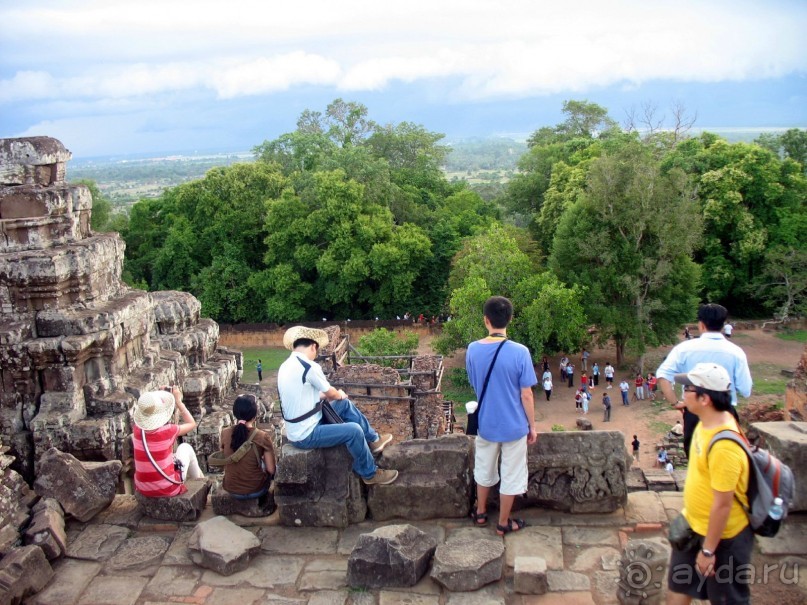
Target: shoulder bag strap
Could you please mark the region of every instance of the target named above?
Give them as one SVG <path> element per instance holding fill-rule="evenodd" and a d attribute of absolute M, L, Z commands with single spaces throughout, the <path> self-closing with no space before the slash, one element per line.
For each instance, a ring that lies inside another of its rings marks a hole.
<path fill-rule="evenodd" d="M 283 411 L 282 399 L 280 400 L 281 410 L 281 414 L 286 422 L 293 423 L 298 423 L 303 421 L 321 411 L 322 403 L 319 401 L 315 404 L 314 408 L 303 414 L 293 419 L 287 419 Z M 304 368 L 302 379 L 304 385 L 308 372 L 312 366 L 301 359 L 298 356 L 297 359 Z"/>
<path fill-rule="evenodd" d="M 477 412 L 478 413 L 485 395 L 494 365 L 495 365 L 497 358 L 503 346 L 507 340 L 503 340 L 497 348 L 483 384 L 483 388 L 478 401 Z"/>
<path fill-rule="evenodd" d="M 151 454 L 147 443 L 145 430 L 141 428 L 141 436 L 143 443 L 145 451 L 151 463 L 154 467 L 159 473 L 164 478 L 171 483 L 175 485 L 181 485 L 184 483 L 182 481 L 178 481 L 166 475 L 164 471 L 157 465 Z"/>

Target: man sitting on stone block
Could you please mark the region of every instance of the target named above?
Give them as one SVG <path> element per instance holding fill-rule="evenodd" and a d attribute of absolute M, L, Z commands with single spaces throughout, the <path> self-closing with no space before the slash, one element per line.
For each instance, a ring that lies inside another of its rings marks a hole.
<path fill-rule="evenodd" d="M 327 380 L 319 364 L 315 363 L 320 348 L 328 345 L 329 340 L 326 331 L 302 326 L 296 326 L 287 330 L 284 336 L 284 346 L 292 352 L 288 359 L 280 366 L 278 374 L 278 388 L 287 437 L 294 446 L 301 449 L 314 449 L 331 447 L 344 444 L 354 459 L 353 469 L 367 485 L 383 485 L 392 483 L 398 477 L 398 471 L 378 468 L 372 455 L 379 454 L 392 439 L 391 434 L 379 435 L 370 425 L 366 418 L 347 397 L 343 390 L 332 387 Z M 318 405 L 319 399 L 327 399 L 344 423 L 338 424 L 325 424 Z"/>

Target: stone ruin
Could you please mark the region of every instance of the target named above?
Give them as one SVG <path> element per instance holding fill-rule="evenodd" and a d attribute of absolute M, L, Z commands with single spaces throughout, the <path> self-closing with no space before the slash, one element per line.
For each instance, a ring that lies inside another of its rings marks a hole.
<path fill-rule="evenodd" d="M 140 393 L 174 383 L 181 386 L 186 404 L 201 426 L 190 439 L 201 455 L 217 450 L 220 427 L 227 423 L 228 411 L 216 411 L 225 400 L 229 411 L 230 392 L 237 384 L 242 362 L 241 352 L 218 347 L 218 325 L 210 319 L 200 319 L 200 302 L 183 292 L 146 292 L 128 287 L 121 279 L 125 244 L 117 233 L 93 233 L 90 227 L 92 200 L 88 187 L 66 183 L 66 164 L 72 155 L 59 141 L 48 137 L 0 139 L 0 437 L 16 460 L 14 468 L 31 482 L 41 455 L 53 446 L 84 461 L 128 460 L 131 456 L 130 445 L 131 423 L 130 412 Z"/>

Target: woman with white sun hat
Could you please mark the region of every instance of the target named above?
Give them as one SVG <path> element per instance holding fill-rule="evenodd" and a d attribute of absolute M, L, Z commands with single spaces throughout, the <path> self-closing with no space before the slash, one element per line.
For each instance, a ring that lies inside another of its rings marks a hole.
<path fill-rule="evenodd" d="M 191 444 L 182 443 L 173 451 L 177 438 L 191 432 L 196 426 L 196 422 L 182 401 L 182 393 L 175 385 L 168 390 L 155 391 L 143 393 L 134 407 L 133 416 L 134 423 L 133 438 L 135 466 L 134 484 L 138 492 L 147 497 L 168 497 L 178 495 L 187 491 L 183 483 L 187 479 L 204 478 Z M 175 409 L 179 411 L 181 418 L 181 424 L 172 423 Z"/>

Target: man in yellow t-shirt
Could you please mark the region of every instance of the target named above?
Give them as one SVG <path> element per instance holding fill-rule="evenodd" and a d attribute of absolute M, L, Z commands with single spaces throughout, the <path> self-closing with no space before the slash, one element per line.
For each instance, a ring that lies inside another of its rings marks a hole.
<path fill-rule="evenodd" d="M 717 432 L 728 429 L 740 432 L 731 411 L 731 381 L 726 369 L 714 363 L 699 363 L 687 373 L 675 374 L 675 383 L 684 385 L 684 401 L 688 410 L 697 415 L 700 422 L 695 430 L 689 452 L 689 463 L 684 492 L 684 508 L 682 512 L 694 532 L 700 536 L 699 546 L 687 551 L 672 550 L 668 582 L 668 605 L 687 605 L 694 598 L 708 600 L 712 603 L 750 604 L 750 583 L 754 575 L 748 573 L 753 545 L 753 533 L 743 507 L 747 505 L 747 490 L 749 478 L 749 459 L 740 446 L 728 440 L 718 441 L 709 451 L 709 443 Z"/>

